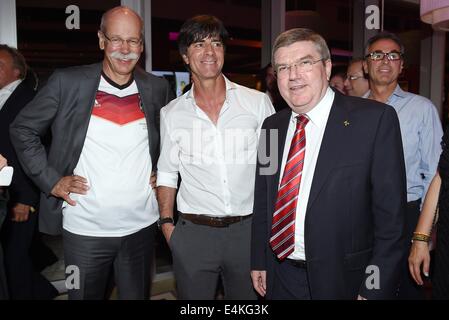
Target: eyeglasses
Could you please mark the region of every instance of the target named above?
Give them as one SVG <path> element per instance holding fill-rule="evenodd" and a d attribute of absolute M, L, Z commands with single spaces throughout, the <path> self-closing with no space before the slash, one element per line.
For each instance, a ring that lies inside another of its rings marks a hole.
<path fill-rule="evenodd" d="M 369 58 L 368 57 L 373 61 L 376 61 L 383 60 L 385 57 L 386 56 L 388 60 L 393 61 L 395 61 L 399 60 L 403 57 L 403 53 L 395 51 L 384 53 L 386 52 L 379 51 L 375 51 L 366 55 L 365 58 Z"/>
<path fill-rule="evenodd" d="M 123 46 L 124 42 L 126 42 L 130 47 L 135 48 L 139 47 L 142 43 L 142 39 L 130 38 L 132 39 L 125 39 L 127 40 L 117 37 L 115 37 L 109 38 L 105 33 L 101 32 L 102 34 L 105 38 L 107 40 L 111 43 L 113 47 L 118 47 Z"/>
<path fill-rule="evenodd" d="M 346 78 L 348 80 L 354 81 L 360 78 L 363 78 L 363 76 L 347 75 Z"/>
<path fill-rule="evenodd" d="M 281 64 L 276 66 L 276 70 L 275 70 L 278 77 L 285 77 L 289 75 L 290 73 L 291 68 L 294 67 L 294 71 L 295 70 L 300 73 L 305 73 L 309 72 L 313 69 L 313 65 L 321 61 L 326 60 L 323 58 L 316 60 L 307 59 L 298 61 L 291 64 Z"/>

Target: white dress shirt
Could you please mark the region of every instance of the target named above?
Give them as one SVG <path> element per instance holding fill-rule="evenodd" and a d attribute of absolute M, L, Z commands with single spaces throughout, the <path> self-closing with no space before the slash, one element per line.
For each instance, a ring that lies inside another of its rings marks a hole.
<path fill-rule="evenodd" d="M 304 162 L 296 211 L 295 232 L 295 247 L 294 252 L 287 258 L 298 260 L 305 260 L 304 228 L 307 205 L 319 152 L 326 126 L 333 102 L 335 94 L 329 87 L 324 96 L 316 106 L 305 115 L 310 119 L 305 128 L 306 142 L 306 148 Z M 280 175 L 280 181 L 281 181 L 292 138 L 296 128 L 296 119 L 297 113 L 293 112 L 291 118 L 289 125 L 285 142 Z"/>
<path fill-rule="evenodd" d="M 211 216 L 239 216 L 252 214 L 253 207 L 255 170 L 257 156 L 258 140 L 261 126 L 265 118 L 274 113 L 274 109 L 267 95 L 261 92 L 238 85 L 225 78 L 226 87 L 226 98 L 219 115 L 218 122 L 214 124 L 203 110 L 197 106 L 193 95 L 194 87 L 189 91 L 171 102 L 161 110 L 161 154 L 158 162 L 157 185 L 162 186 L 177 188 L 179 172 L 182 179 L 177 198 L 177 204 L 178 210 L 184 213 L 200 214 Z"/>
<path fill-rule="evenodd" d="M 22 79 L 18 79 L 18 80 L 12 82 L 0 89 L 0 110 L 1 110 L 6 102 L 17 87 L 22 81 Z"/>

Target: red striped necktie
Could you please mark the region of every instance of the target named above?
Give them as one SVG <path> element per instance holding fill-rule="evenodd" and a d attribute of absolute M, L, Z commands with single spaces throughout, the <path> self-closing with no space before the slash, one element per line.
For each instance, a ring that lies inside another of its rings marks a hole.
<path fill-rule="evenodd" d="M 309 120 L 305 115 L 300 115 L 296 117 L 297 122 L 295 131 L 291 143 L 280 186 L 278 192 L 272 221 L 272 225 L 270 243 L 272 249 L 276 255 L 281 261 L 288 257 L 294 250 L 295 244 L 295 224 L 297 203 L 305 156 L 306 144 L 305 127 Z"/>

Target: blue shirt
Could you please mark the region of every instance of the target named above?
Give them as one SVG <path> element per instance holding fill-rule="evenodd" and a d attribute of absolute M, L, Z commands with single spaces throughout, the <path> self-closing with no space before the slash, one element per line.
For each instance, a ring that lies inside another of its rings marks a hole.
<path fill-rule="evenodd" d="M 390 105 L 396 110 L 399 119 L 404 152 L 407 181 L 407 201 L 414 201 L 418 199 L 424 199 L 431 181 L 436 172 L 441 152 L 441 141 L 443 134 L 441 122 L 436 108 L 430 100 L 422 96 L 403 91 L 398 84 L 393 93 L 388 99 L 386 103 Z M 369 92 L 363 97 L 368 97 L 371 93 Z"/>

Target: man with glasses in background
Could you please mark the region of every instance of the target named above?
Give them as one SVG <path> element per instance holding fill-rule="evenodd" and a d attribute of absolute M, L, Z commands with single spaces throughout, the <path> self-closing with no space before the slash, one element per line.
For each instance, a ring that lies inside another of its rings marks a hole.
<path fill-rule="evenodd" d="M 11 126 L 11 136 L 19 158 L 26 172 L 42 191 L 40 228 L 44 233 L 57 234 L 63 229 L 64 256 L 66 265 L 79 270 L 79 279 L 74 281 L 69 289 L 69 299 L 104 299 L 109 275 L 113 271 L 119 299 L 149 299 L 152 261 L 158 209 L 155 193 L 150 185 L 151 172 L 155 168 L 159 150 L 158 115 L 160 108 L 171 100 L 172 94 L 166 81 L 151 75 L 136 66 L 143 50 L 143 23 L 138 14 L 126 7 L 116 7 L 103 14 L 99 33 L 99 48 L 104 51 L 104 60 L 100 63 L 55 71 L 41 91 L 21 112 Z M 50 129 L 52 133 L 52 141 L 47 155 L 40 139 Z"/>
<path fill-rule="evenodd" d="M 364 59 L 360 58 L 352 59 L 349 64 L 347 69 L 346 78 L 344 84 L 347 94 L 351 96 L 362 97 L 368 92 L 369 88 L 369 82 L 363 70 L 363 63 Z"/>
<path fill-rule="evenodd" d="M 441 140 L 443 133 L 440 119 L 436 108 L 430 100 L 418 95 L 403 91 L 398 84 L 398 79 L 404 64 L 404 46 L 401 41 L 396 35 L 389 33 L 381 33 L 368 40 L 365 50 L 364 72 L 369 74 L 370 91 L 366 93 L 364 97 L 391 105 L 397 112 L 400 124 L 406 168 L 407 184 L 407 208 L 405 232 L 409 244 L 418 220 L 422 201 L 435 174 L 441 152 Z M 424 299 L 423 290 L 414 282 L 409 273 L 407 259 L 410 248 L 410 244 L 405 249 L 403 267 L 398 295 L 398 299 Z"/>

